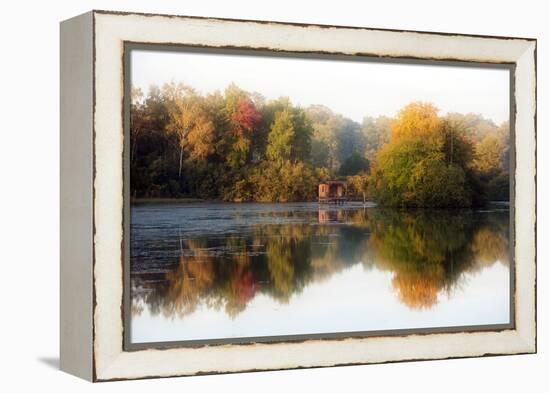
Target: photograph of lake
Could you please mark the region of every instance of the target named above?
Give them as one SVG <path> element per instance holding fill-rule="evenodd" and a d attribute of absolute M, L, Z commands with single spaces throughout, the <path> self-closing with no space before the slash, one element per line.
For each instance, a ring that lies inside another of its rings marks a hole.
<path fill-rule="evenodd" d="M 512 318 L 512 278 L 510 189 L 512 180 L 510 68 L 498 65 L 469 66 L 446 62 L 392 61 L 353 56 L 331 57 L 246 51 L 135 46 L 127 53 L 127 170 L 127 234 L 126 327 L 130 344 L 149 345 L 184 342 L 280 341 L 307 336 L 362 335 L 420 331 L 498 329 L 510 326 Z"/>

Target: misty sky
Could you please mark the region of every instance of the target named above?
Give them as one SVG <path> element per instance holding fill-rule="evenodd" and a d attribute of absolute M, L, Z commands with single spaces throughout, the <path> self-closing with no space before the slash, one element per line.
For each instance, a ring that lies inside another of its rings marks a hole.
<path fill-rule="evenodd" d="M 479 113 L 499 124 L 509 119 L 509 70 L 500 69 L 455 67 L 326 60 L 196 53 L 133 50 L 131 56 L 132 86 L 142 88 L 145 94 L 151 84 L 160 85 L 170 81 L 183 82 L 203 94 L 225 89 L 232 81 L 244 90 L 257 92 L 270 99 L 286 96 L 295 104 L 305 107 L 314 104 L 321 104 L 344 116 L 359 122 L 366 116 L 393 116 L 404 106 L 413 101 L 426 101 L 435 104 L 442 112 Z"/>

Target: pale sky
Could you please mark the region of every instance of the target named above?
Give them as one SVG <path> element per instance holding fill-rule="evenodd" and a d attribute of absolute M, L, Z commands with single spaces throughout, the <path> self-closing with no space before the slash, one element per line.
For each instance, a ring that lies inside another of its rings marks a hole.
<path fill-rule="evenodd" d="M 359 122 L 366 116 L 393 116 L 404 106 L 413 101 L 427 101 L 439 108 L 442 115 L 448 112 L 479 113 L 499 124 L 509 119 L 509 70 L 447 66 L 398 64 L 275 57 L 247 56 L 166 51 L 132 50 L 131 55 L 132 86 L 141 88 L 146 93 L 150 85 L 160 85 L 172 81 L 185 83 L 203 94 L 224 90 L 232 81 L 242 89 L 252 92 L 258 92 L 270 100 L 287 95 L 295 105 L 306 107 L 313 104 L 325 105 L 335 112 Z"/>

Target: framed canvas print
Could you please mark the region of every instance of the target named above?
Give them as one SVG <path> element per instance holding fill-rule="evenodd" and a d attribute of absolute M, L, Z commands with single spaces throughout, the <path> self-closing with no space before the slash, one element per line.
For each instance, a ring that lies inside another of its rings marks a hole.
<path fill-rule="evenodd" d="M 89 380 L 97 381 L 513 354 L 536 353 L 536 40 L 530 39 L 175 16 L 93 11 L 61 23 L 61 369 Z"/>

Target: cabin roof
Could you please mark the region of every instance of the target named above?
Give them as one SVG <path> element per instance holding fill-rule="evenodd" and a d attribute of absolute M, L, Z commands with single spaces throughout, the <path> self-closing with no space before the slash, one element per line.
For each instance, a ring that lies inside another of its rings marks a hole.
<path fill-rule="evenodd" d="M 331 185 L 332 184 L 338 184 L 345 185 L 345 181 L 331 180 L 329 181 L 323 181 L 319 183 L 320 185 L 323 184 Z"/>

